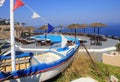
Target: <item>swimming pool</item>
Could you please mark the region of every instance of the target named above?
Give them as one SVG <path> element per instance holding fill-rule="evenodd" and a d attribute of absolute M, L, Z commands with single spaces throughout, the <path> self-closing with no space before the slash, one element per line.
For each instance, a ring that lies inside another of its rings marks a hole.
<path fill-rule="evenodd" d="M 55 35 L 49 34 L 46 36 L 46 40 L 47 39 L 51 40 L 52 43 L 58 43 L 62 41 L 60 40 L 62 40 L 60 35 Z M 30 37 L 37 40 L 45 40 L 45 35 L 39 35 L 35 36 Z M 65 36 L 68 40 L 75 41 L 75 39 L 73 38 L 71 38 L 67 36 Z"/>

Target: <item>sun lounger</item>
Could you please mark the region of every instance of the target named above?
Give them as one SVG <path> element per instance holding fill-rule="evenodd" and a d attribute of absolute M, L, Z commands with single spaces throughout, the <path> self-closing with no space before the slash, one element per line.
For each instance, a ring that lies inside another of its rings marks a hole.
<path fill-rule="evenodd" d="M 17 42 L 21 42 L 23 44 L 27 44 L 34 43 L 36 41 L 32 39 L 27 39 L 19 38 L 15 37 L 15 41 Z"/>
<path fill-rule="evenodd" d="M 42 41 L 41 40 L 37 40 L 36 42 L 36 46 L 41 46 L 42 45 Z"/>
<path fill-rule="evenodd" d="M 36 41 L 34 40 L 30 40 L 24 39 L 20 41 L 22 42 L 21 43 L 26 45 L 29 44 L 34 43 Z"/>
<path fill-rule="evenodd" d="M 95 38 L 99 41 L 107 41 L 107 38 L 102 36 L 98 36 Z"/>
<path fill-rule="evenodd" d="M 21 42 L 22 39 L 15 37 L 15 41 L 17 42 Z"/>
<path fill-rule="evenodd" d="M 37 40 L 36 42 L 36 46 L 50 46 L 52 44 L 50 40 Z"/>
<path fill-rule="evenodd" d="M 51 41 L 50 40 L 46 40 L 46 45 L 49 46 L 51 45 Z"/>

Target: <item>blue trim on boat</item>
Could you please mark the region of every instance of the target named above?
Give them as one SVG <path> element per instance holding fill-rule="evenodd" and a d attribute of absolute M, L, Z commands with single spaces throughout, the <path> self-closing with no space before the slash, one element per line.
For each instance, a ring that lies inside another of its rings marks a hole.
<path fill-rule="evenodd" d="M 15 78 L 27 76 L 38 73 L 50 70 L 51 69 L 53 69 L 67 61 L 73 56 L 77 49 L 80 44 L 79 42 L 76 42 L 77 46 L 76 44 L 75 48 L 73 48 L 68 51 L 66 56 L 59 60 L 58 61 L 46 64 L 46 63 L 39 64 L 32 66 L 29 67 L 29 68 L 21 70 L 17 70 L 12 72 L 8 72 L 6 73 L 0 72 L 0 81 L 4 80 L 5 78 L 12 75 L 11 79 L 12 78 Z M 27 55 L 28 57 L 27 53 L 26 55 L 17 56 L 19 57 L 23 57 Z M 8 57 L 1 57 L 4 58 L 10 58 Z M 31 53 L 30 53 L 30 54 L 34 55 Z"/>
<path fill-rule="evenodd" d="M 60 52 L 65 51 L 69 49 L 68 47 L 63 47 L 65 48 L 58 48 L 57 51 Z"/>
<path fill-rule="evenodd" d="M 33 53 L 31 52 L 27 52 L 25 53 L 24 53 L 16 55 L 16 58 L 20 58 L 24 57 L 33 56 Z M 3 54 L 1 57 L 0 55 L 0 60 L 6 59 L 10 59 L 11 57 L 11 55 L 6 55 L 4 56 Z"/>

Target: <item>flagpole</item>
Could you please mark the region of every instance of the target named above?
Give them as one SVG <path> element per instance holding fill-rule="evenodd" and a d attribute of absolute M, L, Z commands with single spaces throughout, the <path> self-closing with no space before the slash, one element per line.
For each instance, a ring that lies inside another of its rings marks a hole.
<path fill-rule="evenodd" d="M 12 67 L 12 71 L 15 71 L 16 69 L 16 68 L 15 61 L 16 63 L 15 58 L 15 45 L 14 32 L 14 10 L 13 12 L 14 4 L 14 0 L 10 0 L 10 32 L 11 46 L 11 57 Z"/>

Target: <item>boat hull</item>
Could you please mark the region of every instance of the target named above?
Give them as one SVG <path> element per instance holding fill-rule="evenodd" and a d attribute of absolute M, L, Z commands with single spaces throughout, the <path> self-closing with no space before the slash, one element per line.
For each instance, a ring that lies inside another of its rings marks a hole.
<path fill-rule="evenodd" d="M 5 82 L 39 82 L 47 80 L 54 77 L 67 68 L 71 63 L 73 60 L 74 56 L 74 54 L 71 58 L 64 62 L 52 68 L 51 68 L 47 71 L 40 73 L 28 76 L 15 79 L 6 80 Z"/>

